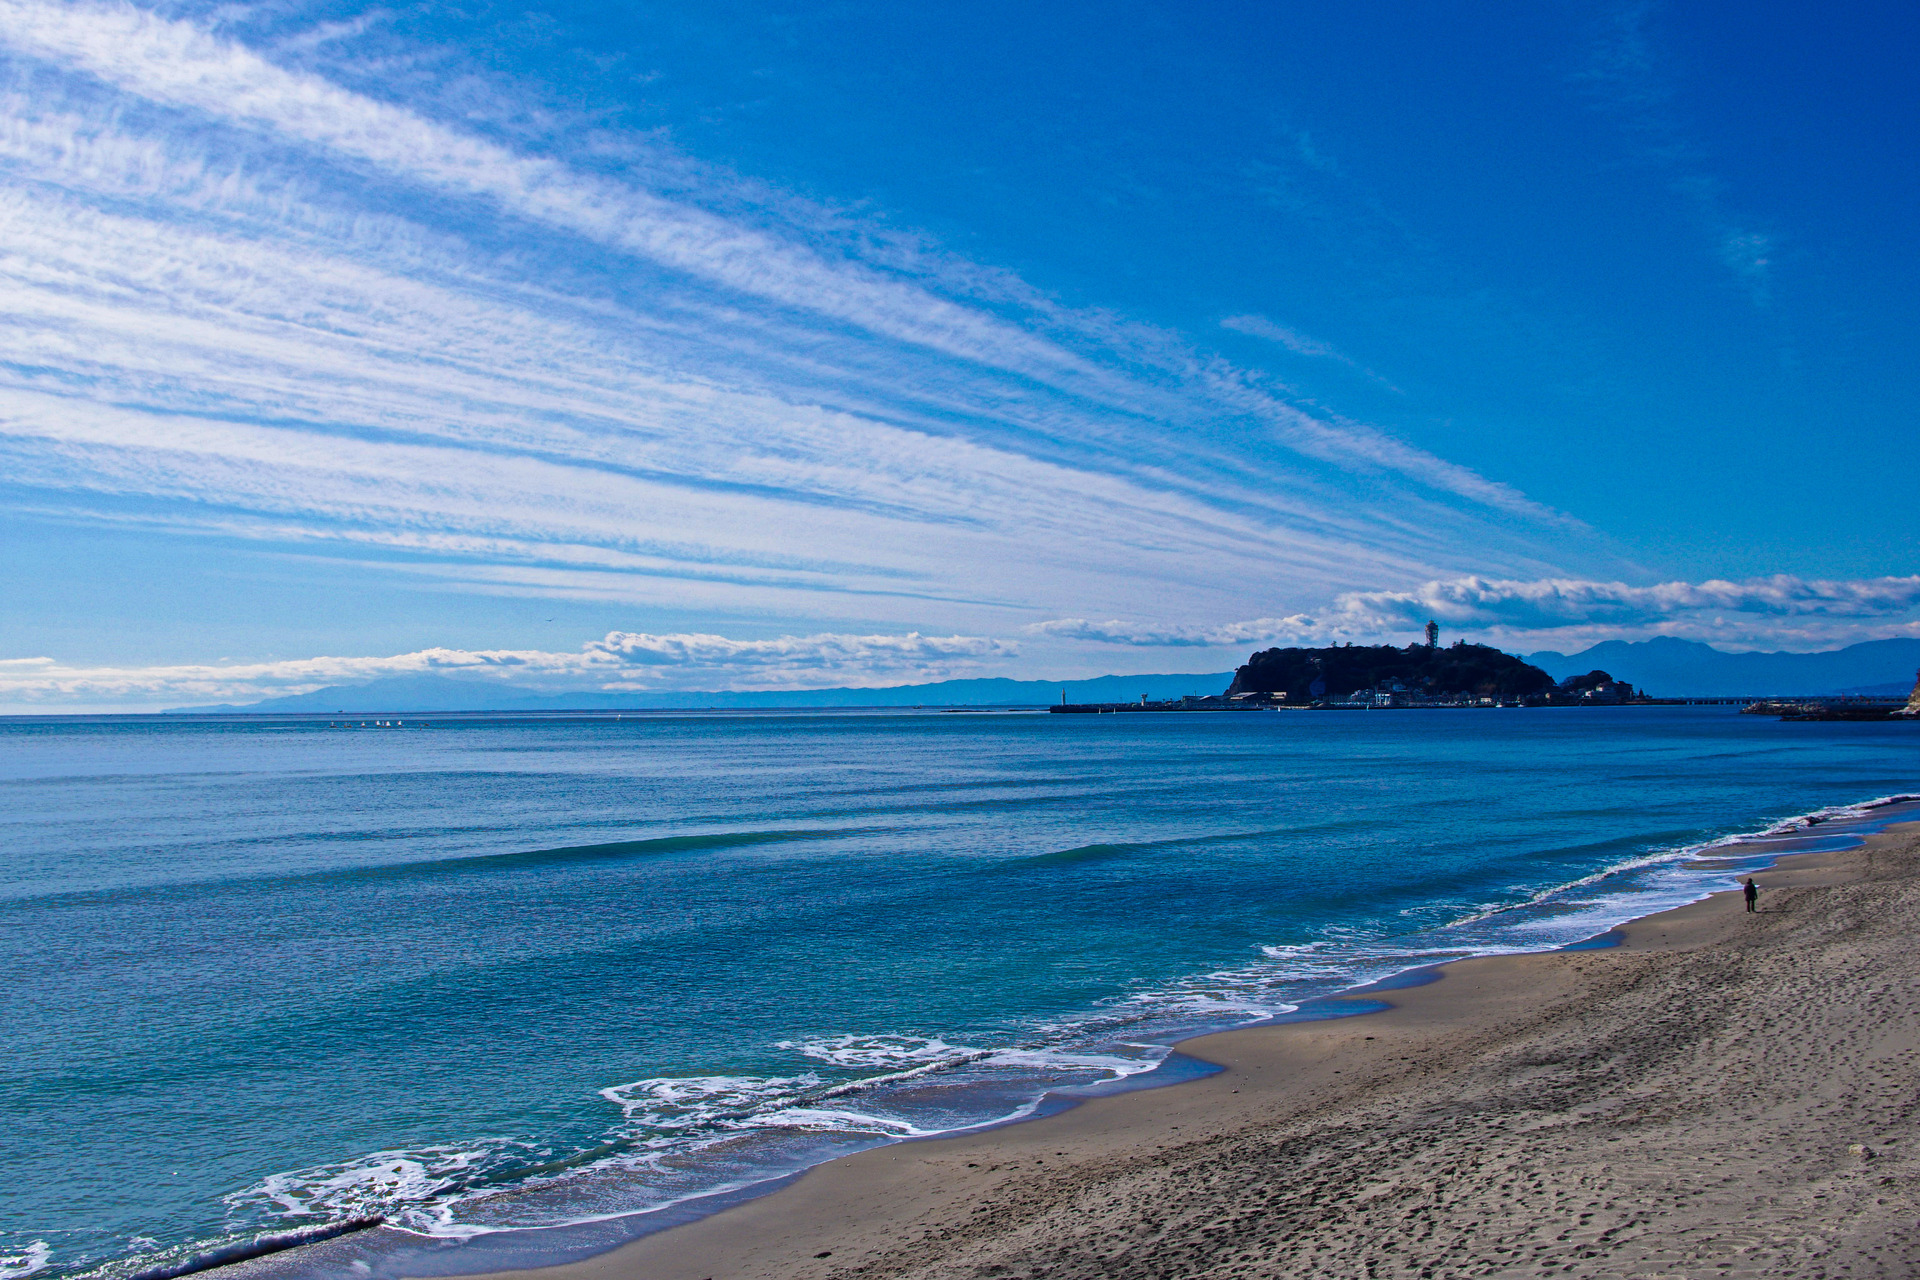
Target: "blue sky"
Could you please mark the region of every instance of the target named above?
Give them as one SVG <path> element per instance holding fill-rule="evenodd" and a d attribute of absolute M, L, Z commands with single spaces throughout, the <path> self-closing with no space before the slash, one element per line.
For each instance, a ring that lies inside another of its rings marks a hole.
<path fill-rule="evenodd" d="M 1723 5 L 515 5 L 0 3 L 0 538 L 0 707 L 56 709 L 227 701 L 428 669 L 540 688 L 766 687 L 1228 667 L 1264 644 L 1411 637 L 1423 619 L 1520 651 L 1670 633 L 1734 648 L 1812 649 L 1920 630 L 1920 505 L 1905 499 L 1914 461 L 1919 22 L 1908 8 Z"/>

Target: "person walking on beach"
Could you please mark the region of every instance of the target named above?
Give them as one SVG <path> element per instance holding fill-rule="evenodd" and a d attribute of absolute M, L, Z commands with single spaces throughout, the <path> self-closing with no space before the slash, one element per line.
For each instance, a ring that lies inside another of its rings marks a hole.
<path fill-rule="evenodd" d="M 1745 902 L 1745 910 L 1749 913 L 1754 913 L 1758 910 L 1756 905 L 1759 891 L 1753 879 L 1749 876 L 1745 881 L 1743 890 Z"/>

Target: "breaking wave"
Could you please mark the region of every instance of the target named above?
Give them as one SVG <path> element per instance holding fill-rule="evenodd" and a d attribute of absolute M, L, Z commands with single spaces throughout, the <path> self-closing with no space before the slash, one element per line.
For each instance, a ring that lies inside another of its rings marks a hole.
<path fill-rule="evenodd" d="M 568 1151 L 505 1136 L 372 1155 L 280 1174 L 226 1199 L 235 1218 L 308 1225 L 315 1231 L 377 1220 L 420 1235 L 449 1238 L 643 1213 L 818 1161 L 854 1144 L 891 1142 L 1017 1119 L 1034 1112 L 1048 1092 L 1110 1088 L 1158 1067 L 1181 1037 L 1295 1015 L 1304 1003 L 1453 959 L 1546 950 L 1591 938 L 1629 920 L 1700 898 L 1729 884 L 1733 873 L 1832 830 L 1920 797 L 1895 795 L 1785 818 L 1757 831 L 1640 855 L 1511 902 L 1472 907 L 1440 925 L 1390 937 L 1377 930 L 1327 927 L 1317 939 L 1260 947 L 1258 959 L 1127 994 L 1077 1016 L 1038 1025 L 1002 1044 L 960 1044 L 936 1034 L 854 1032 L 796 1037 L 769 1046 L 794 1060 L 790 1073 L 651 1076 L 597 1090 L 614 1113 L 596 1141 Z M 0 1280 L 15 1280 L 47 1266 L 48 1250 L 40 1244 L 0 1260 Z M 1088 846 L 1066 854 L 1125 849 L 1129 846 Z M 144 1280 L 186 1273 L 159 1268 Z"/>
<path fill-rule="evenodd" d="M 51 1258 L 51 1248 L 47 1242 L 34 1239 L 16 1252 L 0 1253 L 0 1280 L 18 1280 L 46 1268 Z"/>

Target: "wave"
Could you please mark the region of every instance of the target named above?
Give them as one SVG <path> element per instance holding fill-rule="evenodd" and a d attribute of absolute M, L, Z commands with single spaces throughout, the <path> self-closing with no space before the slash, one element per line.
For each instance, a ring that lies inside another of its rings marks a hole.
<path fill-rule="evenodd" d="M 447 1238 L 640 1214 L 789 1171 L 859 1143 L 894 1142 L 1018 1119 L 1037 1110 L 1049 1090 L 1112 1086 L 1160 1066 L 1176 1041 L 1209 1030 L 1308 1015 L 1303 1005 L 1455 959 L 1542 951 L 1577 943 L 1625 922 L 1726 888 L 1736 865 L 1779 855 L 1781 846 L 1843 826 L 1847 840 L 1920 797 L 1903 793 L 1782 818 L 1753 831 L 1646 852 L 1510 901 L 1473 907 L 1436 926 L 1394 936 L 1378 928 L 1329 928 L 1308 941 L 1263 946 L 1256 960 L 1116 997 L 1077 1015 L 1031 1027 L 999 1044 L 973 1044 L 924 1033 L 842 1033 L 796 1037 L 770 1046 L 812 1065 L 787 1072 L 646 1077 L 596 1091 L 619 1114 L 596 1142 L 565 1153 L 505 1138 L 379 1154 L 276 1176 L 227 1201 L 234 1212 L 292 1220 L 380 1215 L 402 1230 Z M 807 831 L 732 833 L 545 851 L 568 856 L 624 856 L 622 850 L 697 847 L 819 836 Z M 1199 840 L 1079 846 L 1020 862 L 1085 860 Z M 570 1196 L 596 1178 L 616 1178 L 619 1194 Z M 1254 833 L 1233 833 L 1206 842 L 1253 838 Z"/>
<path fill-rule="evenodd" d="M 1581 877 L 1538 890 L 1520 902 L 1492 904 L 1449 922 L 1445 927 L 1455 929 L 1517 915 L 1537 907 L 1569 898 L 1580 890 L 1597 887 L 1636 871 L 1672 867 L 1709 860 L 1739 857 L 1741 849 L 1765 841 L 1774 841 L 1832 823 L 1870 818 L 1877 810 L 1900 804 L 1920 802 L 1920 795 L 1897 793 L 1867 801 L 1826 807 L 1777 819 L 1758 831 L 1736 833 L 1621 859 Z M 1645 890 L 1629 890 L 1625 896 L 1644 901 L 1647 895 Z M 1749 856 L 1771 858 L 1774 854 L 1763 850 L 1749 852 Z M 1707 890 L 1694 886 L 1698 890 L 1690 901 L 1706 896 Z M 1853 834 L 1835 835 L 1850 843 Z M 1652 914 L 1641 909 L 1636 915 Z"/>
<path fill-rule="evenodd" d="M 335 1238 L 381 1225 L 384 1219 L 376 1215 L 349 1219 L 281 1232 L 262 1234 L 189 1255 L 178 1261 L 133 1272 L 125 1280 L 169 1280 Z"/>
<path fill-rule="evenodd" d="M 411 1234 L 450 1239 L 654 1211 L 702 1194 L 751 1184 L 765 1173 L 689 1192 L 673 1179 L 688 1161 L 755 1137 L 823 1135 L 893 1141 L 1020 1119 L 1037 1108 L 1046 1090 L 1019 1088 L 1018 1081 L 1043 1076 L 1058 1083 L 1118 1080 L 1153 1069 L 1165 1055 L 1164 1046 L 1139 1046 L 1145 1053 L 1086 1052 L 1042 1043 L 984 1049 L 952 1044 L 934 1037 L 843 1034 L 776 1045 L 836 1068 L 863 1072 L 848 1079 L 807 1072 L 784 1076 L 718 1075 L 650 1077 L 600 1089 L 598 1094 L 619 1109 L 622 1119 L 597 1145 L 558 1158 L 549 1150 L 507 1138 L 420 1149 L 384 1151 L 349 1161 L 278 1174 L 225 1200 L 230 1211 L 293 1218 L 381 1211 L 388 1225 Z M 655 1193 L 619 1213 L 544 1214 L 533 1220 L 488 1221 L 502 1200 L 595 1174 L 650 1177 Z M 1003 1080 L 1019 1097 L 986 1112 L 928 1120 L 889 1106 L 888 1088 L 960 1068 Z"/>
<path fill-rule="evenodd" d="M 989 871 L 1016 871 L 1030 868 L 1101 861 L 1153 850 L 1202 847 L 1298 836 L 1351 827 L 1359 823 L 1319 823 L 1281 829 L 1270 829 L 1202 835 L 1151 841 L 1097 843 L 996 861 L 985 869 Z"/>
<path fill-rule="evenodd" d="M 773 1047 L 790 1050 L 837 1067 L 898 1069 L 904 1066 L 933 1062 L 960 1061 L 976 1055 L 981 1051 L 952 1045 L 936 1037 L 904 1035 L 853 1035 L 849 1034 L 779 1042 Z"/>
<path fill-rule="evenodd" d="M 620 1108 L 624 1118 L 638 1133 L 683 1131 L 747 1119 L 772 1105 L 781 1106 L 798 1102 L 823 1085 L 821 1077 L 810 1073 L 792 1077 L 715 1076 L 655 1077 L 604 1088 L 598 1094 Z"/>
<path fill-rule="evenodd" d="M 1106 860 L 1122 857 L 1175 842 L 1116 843 L 1098 843 L 1007 860 L 997 863 L 990 869 L 998 871 L 1015 870 L 1053 865 L 1066 865 Z"/>
<path fill-rule="evenodd" d="M 341 1162 L 271 1175 L 256 1185 L 224 1198 L 230 1216 L 249 1214 L 286 1219 L 325 1218 L 413 1220 L 424 1226 L 452 1226 L 450 1206 L 468 1192 L 516 1181 L 552 1158 L 551 1149 L 512 1139 L 499 1138 L 406 1150 L 383 1150 Z"/>
<path fill-rule="evenodd" d="M 864 826 L 739 830 L 525 850 L 464 854 L 321 870 L 212 875 L 203 879 L 174 881 L 131 888 L 59 890 L 42 895 L 24 895 L 11 901 L 51 898 L 78 899 L 109 897 L 122 900 L 135 897 L 162 898 L 195 894 L 211 884 L 281 885 L 362 883 L 555 866 L 568 864 L 619 861 L 776 844 L 808 842 L 897 833 L 900 828 Z"/>
<path fill-rule="evenodd" d="M 431 859 L 317 875 L 350 875 L 360 877 L 429 874 L 545 866 L 574 862 L 618 860 L 772 844 L 811 841 L 889 833 L 895 829 L 873 826 L 729 831 Z"/>
<path fill-rule="evenodd" d="M 47 1242 L 34 1239 L 18 1252 L 0 1254 L 0 1280 L 19 1280 L 47 1267 L 51 1258 L 51 1249 Z"/>

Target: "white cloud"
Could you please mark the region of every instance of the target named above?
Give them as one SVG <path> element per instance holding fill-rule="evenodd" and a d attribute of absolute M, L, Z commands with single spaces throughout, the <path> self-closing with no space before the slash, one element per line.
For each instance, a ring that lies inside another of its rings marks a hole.
<path fill-rule="evenodd" d="M 624 309 L 491 272 L 457 240 L 373 214 L 343 224 L 255 175 L 237 185 L 182 157 L 173 138 L 135 145 L 114 129 L 15 95 L 0 157 L 67 183 L 64 194 L 30 183 L 0 193 L 0 278 L 16 365 L 0 371 L 0 443 L 11 482 L 43 491 L 30 504 L 106 520 L 267 540 L 375 544 L 473 566 L 542 562 L 638 575 L 624 598 L 658 600 L 660 575 L 735 582 L 729 606 L 923 625 L 978 626 L 964 618 L 829 605 L 830 594 L 994 601 L 1013 609 L 1127 607 L 1139 593 L 1208 596 L 1226 579 L 1298 586 L 1401 576 L 1430 567 L 1433 540 L 1480 527 L 1473 516 L 1402 496 L 1388 507 L 1324 495 L 1312 477 L 1278 468 L 1254 477 L 1230 458 L 1180 455 L 1172 434 L 1115 462 L 1114 423 L 1067 399 L 1012 393 L 992 371 L 925 363 L 782 322 Z M 1273 427 L 1309 457 L 1361 461 L 1346 438 L 1248 387 L 1192 385 Z M 221 232 L 218 218 L 138 218 L 127 211 L 162 196 L 265 229 Z M 1448 464 L 1411 454 L 1366 462 L 1436 475 Z M 1474 537 L 1524 564 L 1524 536 Z M 803 345 L 819 368 L 801 370 L 779 353 Z M 980 417 L 982 406 L 1010 406 L 1014 416 Z M 541 591 L 580 579 L 550 574 Z"/>
<path fill-rule="evenodd" d="M 1060 619 L 1029 625 L 1028 634 L 1101 644 L 1149 647 L 1232 646 L 1246 644 L 1318 645 L 1348 641 L 1410 642 L 1431 618 L 1452 634 L 1470 631 L 1476 638 L 1524 651 L 1568 646 L 1582 648 L 1606 639 L 1640 639 L 1659 634 L 1695 639 L 1736 650 L 1770 646 L 1813 651 L 1893 635 L 1920 635 L 1920 576 L 1846 580 L 1814 580 L 1778 575 L 1743 581 L 1666 582 L 1647 586 L 1567 578 L 1512 580 L 1472 576 L 1426 582 L 1410 590 L 1340 593 L 1324 611 L 1208 625 Z"/>
<path fill-rule="evenodd" d="M 871 635 L 821 634 L 761 640 L 736 640 L 716 635 L 615 632 L 584 647 L 588 655 L 603 654 L 627 666 L 644 669 L 676 669 L 682 672 L 751 672 L 756 679 L 777 676 L 784 681 L 827 673 L 854 673 L 862 683 L 873 683 L 879 676 L 952 670 L 988 658 L 1011 656 L 1019 650 L 1013 643 L 975 636 Z M 651 687 L 621 682 L 619 687 Z"/>
<path fill-rule="evenodd" d="M 1674 190 L 1691 206 L 1695 218 L 1717 250 L 1719 258 L 1759 307 L 1770 302 L 1772 261 L 1779 237 L 1753 229 L 1727 207 L 1728 184 L 1708 168 L 1709 154 L 1675 106 L 1677 98 L 1672 55 L 1662 48 L 1652 29 L 1658 8 L 1651 4 L 1636 0 L 1616 6 L 1602 17 L 1602 29 L 1585 68 L 1573 78 L 1589 92 L 1593 104 L 1619 121 L 1642 161 L 1668 172 Z"/>
<path fill-rule="evenodd" d="M 1311 357 L 1326 358 L 1350 365 L 1354 364 L 1350 359 L 1329 345 L 1257 314 L 1229 316 L 1220 322 L 1224 328 L 1272 341 L 1297 354 Z"/>
<path fill-rule="evenodd" d="M 245 130 L 223 139 L 228 150 L 276 143 L 317 149 L 331 163 L 377 167 L 392 176 L 659 264 L 735 294 L 864 328 L 873 335 L 970 363 L 970 381 L 984 374 L 1028 380 L 1102 408 L 1107 419 L 1094 433 L 1075 423 L 1074 443 L 1084 448 L 1104 434 L 1108 466 L 1142 456 L 1119 437 L 1159 436 L 1153 425 L 1168 415 L 1217 417 L 1217 406 L 1192 403 L 1216 381 L 1206 370 L 1182 392 L 1164 386 L 1164 375 L 1189 378 L 1197 358 L 1172 336 L 1098 315 L 1067 313 L 1010 277 L 922 251 L 903 257 L 897 243 L 882 238 L 878 254 L 886 270 L 803 243 L 809 228 L 790 223 L 787 236 L 569 166 L 554 157 L 524 155 L 395 105 L 354 94 L 310 72 L 288 70 L 249 48 L 177 19 L 162 18 L 131 6 L 0 0 L 0 39 L 57 66 L 80 69 L 141 100 L 191 110 Z M 121 171 L 117 180 L 201 209 L 243 206 L 260 218 L 317 222 L 286 197 L 325 180 L 311 166 L 268 150 L 240 166 L 191 151 L 206 144 L 197 131 L 160 128 L 144 140 L 121 136 L 137 119 L 111 102 L 93 105 L 87 118 L 14 104 L 26 124 L 15 149 L 32 170 Z M 1447 493 L 1512 510 L 1510 494 L 1362 424 L 1283 422 L 1280 438 L 1322 461 L 1384 469 Z M 737 333 L 760 340 L 795 321 L 790 313 L 739 312 L 736 296 L 730 318 Z M 1036 417 L 1030 397 L 1006 387 L 995 398 L 1028 429 L 1052 435 L 1051 408 Z M 284 160 L 303 175 L 279 193 L 258 172 Z M 956 286 L 984 290 L 987 306 L 942 295 Z M 1121 366 L 1142 359 L 1155 368 L 1153 379 L 1131 378 Z M 940 378 L 914 377 L 914 386 L 937 389 L 962 371 L 944 370 Z M 360 235 L 364 214 L 330 217 Z M 1029 323 L 995 314 L 1010 301 Z M 923 281 L 902 274 L 902 264 L 925 271 Z M 953 403 L 979 406 L 978 389 Z M 30 97 L 46 99 L 45 85 L 35 82 Z"/>
<path fill-rule="evenodd" d="M 1386 434 L 1355 424 L 1330 421 L 1306 412 L 1258 387 L 1243 372 L 1216 362 L 1204 376 L 1209 389 L 1225 404 L 1266 423 L 1290 448 L 1311 457 L 1403 475 L 1439 491 L 1456 494 L 1484 506 L 1535 521 L 1567 528 L 1582 528 L 1579 522 L 1534 501 L 1510 486 L 1489 479 Z"/>
<path fill-rule="evenodd" d="M 946 679 L 970 670 L 985 660 L 1013 656 L 1018 647 L 1006 641 L 963 635 L 825 633 L 742 641 L 718 635 L 614 632 L 575 651 L 430 649 L 379 657 L 327 657 L 252 663 L 167 665 L 143 667 L 75 666 L 44 658 L 0 660 L 0 705 L 50 710 L 153 707 L 186 703 L 245 702 L 388 677 L 430 675 L 495 682 L 518 690 L 775 689 L 851 685 L 856 687 Z"/>
<path fill-rule="evenodd" d="M 758 618 L 779 640 L 619 633 L 573 654 L 461 651 L 242 667 L 75 668 L 47 659 L 0 660 L 0 679 L 40 679 L 47 698 L 122 688 L 168 702 L 222 700 L 448 664 L 501 679 L 768 678 L 905 679 L 998 655 L 990 636 L 1023 633 L 1046 645 L 1214 648 L 1404 635 L 1425 621 L 1528 642 L 1666 630 L 1731 643 L 1812 643 L 1914 625 L 1906 580 L 1629 585 L 1584 528 L 1511 488 L 1373 427 L 1326 415 L 1175 333 L 1096 310 L 1071 311 L 1009 272 L 946 254 L 924 237 L 757 187 L 628 137 L 515 149 L 507 93 L 462 81 L 459 117 L 345 88 L 323 72 L 356 23 L 326 24 L 264 49 L 124 2 L 0 0 L 0 499 L 14 512 L 340 559 L 451 590 L 550 595 Z M 1234 315 L 1223 326 L 1372 376 L 1336 348 L 1261 315 Z M 1721 219 L 1726 262 L 1761 279 L 1773 241 Z"/>
<path fill-rule="evenodd" d="M 1155 625 L 1112 620 L 1098 622 L 1075 618 L 1050 620 L 1030 625 L 1024 629 L 1030 634 L 1104 644 L 1143 647 L 1227 647 L 1276 642 L 1304 643 L 1317 634 L 1318 624 L 1307 614 L 1280 618 L 1266 618 L 1208 626 Z"/>
<path fill-rule="evenodd" d="M 552 595 L 756 619 L 758 631 L 1011 634 L 1035 618 L 1235 617 L 1249 598 L 1297 607 L 1350 586 L 1441 578 L 1469 564 L 1508 577 L 1614 567 L 1576 525 L 1509 488 L 1373 428 L 1311 412 L 1179 335 L 1096 311 L 1071 312 L 1009 273 L 947 255 L 924 241 L 681 163 L 671 196 L 651 188 L 645 141 L 622 139 L 637 161 L 615 175 L 559 137 L 537 155 L 499 140 L 513 135 L 356 92 L 274 57 L 326 60 L 329 40 L 262 49 L 127 4 L 0 0 L 0 375 L 0 500 L 15 512 L 304 556 L 326 555 L 450 591 Z M 1293 634 L 1297 617 L 1221 626 L 1082 624 L 1091 643 L 1234 645 Z M 1288 330 L 1296 349 L 1345 358 Z M 484 87 L 462 97 L 484 119 Z"/>
<path fill-rule="evenodd" d="M 1330 345 L 1258 314 L 1228 316 L 1220 322 L 1223 328 L 1273 342 L 1298 355 L 1329 360 L 1349 368 L 1397 395 L 1404 394 L 1397 386 Z M 1449 482 L 1429 466 L 1427 470 L 1431 478 L 1439 480 L 1441 487 L 1451 487 Z"/>
<path fill-rule="evenodd" d="M 164 18 L 129 4 L 45 3 L 38 0 L 0 0 L 0 33 L 16 50 L 81 69 L 142 98 L 251 124 L 374 165 L 403 178 L 493 200 L 515 214 L 543 221 L 751 295 L 833 316 L 884 334 L 967 357 L 1007 363 L 1035 371 L 1079 366 L 1078 359 L 993 318 L 848 264 L 833 264 L 751 228 L 619 183 L 576 172 L 553 160 L 527 156 L 342 88 L 314 74 L 286 69 L 237 42 L 221 38 L 187 21 Z"/>
<path fill-rule="evenodd" d="M 1667 582 L 1638 588 L 1624 583 L 1561 578 L 1521 581 L 1468 577 L 1426 583 L 1412 591 L 1353 593 L 1339 598 L 1341 614 L 1409 625 L 1431 617 L 1459 625 L 1538 629 L 1588 624 L 1622 627 L 1651 627 L 1704 614 L 1736 614 L 1759 619 L 1892 619 L 1920 608 L 1920 576 L 1846 580 L 1808 580 L 1786 574 L 1742 581 Z"/>
<path fill-rule="evenodd" d="M 1666 582 L 1649 586 L 1575 579 L 1506 580 L 1472 577 L 1430 581 L 1408 591 L 1344 593 L 1322 612 L 1209 624 L 1061 618 L 1022 628 L 1056 659 L 1077 659 L 1096 674 L 1110 648 L 1209 648 L 1248 651 L 1265 646 L 1413 640 L 1429 617 L 1447 631 L 1522 652 L 1665 634 L 1702 640 L 1726 649 L 1823 649 L 1890 635 L 1920 636 L 1920 576 L 1816 581 L 1777 576 L 1745 581 Z M 955 678 L 1019 656 L 1020 644 L 987 635 L 825 632 L 743 640 L 717 634 L 614 631 L 573 651 L 426 649 L 398 655 L 132 667 L 74 665 L 43 656 L 0 659 L 0 705 L 18 710 L 139 709 L 197 703 L 244 702 L 387 677 L 430 674 L 498 682 L 520 691 L 872 687 Z"/>

